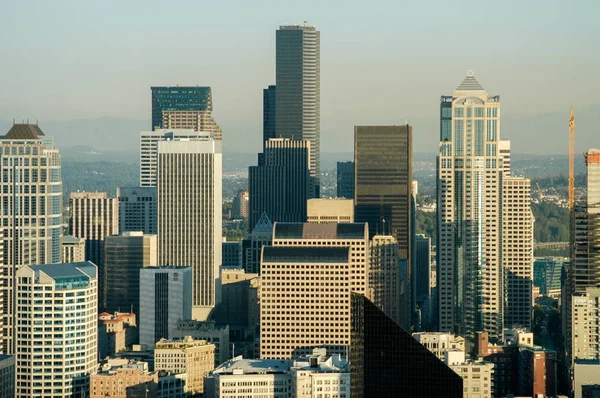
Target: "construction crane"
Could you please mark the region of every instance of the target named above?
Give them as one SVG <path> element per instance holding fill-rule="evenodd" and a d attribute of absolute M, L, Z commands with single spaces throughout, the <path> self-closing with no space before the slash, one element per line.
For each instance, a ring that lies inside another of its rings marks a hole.
<path fill-rule="evenodd" d="M 569 165 L 568 194 L 568 207 L 571 212 L 573 210 L 574 200 L 574 182 L 575 178 L 574 163 L 574 143 L 575 123 L 575 119 L 573 107 L 571 106 L 570 110 L 569 129 Z"/>
<path fill-rule="evenodd" d="M 541 202 L 544 198 L 544 195 L 542 191 L 538 182 L 536 182 L 536 184 L 540 200 Z"/>

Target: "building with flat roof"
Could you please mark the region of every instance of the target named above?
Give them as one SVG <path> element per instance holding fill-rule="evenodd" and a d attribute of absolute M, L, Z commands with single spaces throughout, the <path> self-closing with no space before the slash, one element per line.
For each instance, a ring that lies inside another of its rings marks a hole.
<path fill-rule="evenodd" d="M 465 360 L 465 352 L 460 350 L 449 350 L 444 353 L 444 363 L 460 376 L 463 380 L 463 398 L 493 398 L 494 364 L 489 362 Z"/>
<path fill-rule="evenodd" d="M 162 339 L 156 343 L 154 353 L 154 364 L 155 370 L 162 370 L 176 374 L 185 375 L 185 390 L 189 395 L 204 394 L 204 377 L 208 375 L 214 368 L 215 356 L 215 346 L 203 340 L 196 340 L 189 336 L 182 339 Z"/>
<path fill-rule="evenodd" d="M 571 296 L 572 307 L 572 316 L 571 320 L 572 334 L 572 339 L 570 343 L 570 351 L 573 359 L 600 359 L 600 287 L 587 287 L 584 293 L 578 293 Z"/>
<path fill-rule="evenodd" d="M 156 187 L 118 187 L 116 196 L 119 203 L 119 233 L 131 231 L 141 231 L 145 234 L 157 234 L 157 192 Z"/>
<path fill-rule="evenodd" d="M 561 285 L 561 277 L 569 262 L 568 258 L 558 257 L 547 257 L 543 258 L 536 258 L 534 261 L 534 269 L 533 284 L 540 288 L 540 294 L 548 296 L 556 299 L 560 299 L 562 286 Z"/>
<path fill-rule="evenodd" d="M 72 236 L 66 235 L 62 237 L 62 255 L 61 260 L 66 263 L 73 262 L 81 262 L 85 261 L 85 238 L 75 238 Z"/>
<path fill-rule="evenodd" d="M 572 396 L 575 398 L 585 398 L 589 397 L 594 398 L 600 395 L 600 380 L 598 376 L 600 373 L 600 359 L 592 360 L 578 359 L 574 361 L 573 372 Z"/>
<path fill-rule="evenodd" d="M 223 238 L 222 247 L 222 267 L 238 267 L 242 265 L 242 245 L 240 241 L 226 241 L 226 238 Z"/>
<path fill-rule="evenodd" d="M 412 334 L 413 338 L 425 347 L 443 362 L 446 351 L 458 351 L 465 352 L 465 338 L 450 333 L 436 332 L 420 332 Z"/>
<path fill-rule="evenodd" d="M 16 292 L 19 299 L 16 315 L 17 332 L 16 341 L 16 356 L 19 362 L 16 371 L 17 386 L 15 397 L 20 398 L 39 398 L 89 395 L 89 375 L 95 371 L 98 358 L 97 343 L 98 324 L 97 319 L 97 297 L 98 291 L 97 268 L 92 262 L 81 262 L 23 266 L 16 273 Z M 62 326 L 42 330 L 42 318 L 54 325 L 67 325 L 74 333 L 66 333 Z M 43 384 L 35 377 L 52 374 L 52 386 Z M 38 296 L 44 295 L 44 306 Z M 53 361 L 43 361 L 48 357 L 52 357 Z M 62 363 L 57 368 L 55 363 Z M 52 321 L 48 320 L 50 314 Z"/>
<path fill-rule="evenodd" d="M 257 333 L 257 326 L 260 320 L 259 312 L 260 288 L 260 278 L 257 274 L 247 273 L 241 268 L 222 269 L 222 302 L 218 309 L 216 319 L 219 324 L 225 324 L 229 325 L 230 336 L 233 341 L 245 341 L 250 336 L 255 336 Z"/>
<path fill-rule="evenodd" d="M 230 352 L 229 333 L 229 325 L 220 325 L 213 321 L 182 320 L 178 322 L 176 328 L 172 331 L 173 339 L 182 339 L 189 336 L 197 340 L 204 340 L 208 343 L 213 344 L 215 348 L 214 358 L 216 367 L 225 362 L 231 358 Z"/>
<path fill-rule="evenodd" d="M 354 223 L 354 203 L 352 199 L 308 199 L 307 204 L 307 222 L 312 223 Z"/>
<path fill-rule="evenodd" d="M 136 315 L 132 313 L 121 313 L 117 312 L 110 314 L 106 312 L 101 312 L 98 317 L 98 350 L 100 359 L 115 355 L 121 351 L 131 348 L 133 345 L 138 343 L 138 331 L 136 321 Z"/>
<path fill-rule="evenodd" d="M 355 189 L 354 166 L 354 161 L 347 161 L 345 162 L 337 162 L 337 197 L 340 198 L 350 199 L 354 200 Z"/>

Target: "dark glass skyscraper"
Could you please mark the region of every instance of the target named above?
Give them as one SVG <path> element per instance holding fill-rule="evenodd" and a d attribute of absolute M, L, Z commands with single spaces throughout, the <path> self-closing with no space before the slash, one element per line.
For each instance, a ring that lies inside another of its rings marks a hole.
<path fill-rule="evenodd" d="M 337 162 L 337 197 L 340 198 L 354 199 L 354 195 L 355 191 L 354 186 L 355 183 L 354 178 L 354 162 L 349 161 L 347 162 Z"/>
<path fill-rule="evenodd" d="M 266 146 L 266 141 L 272 138 L 276 138 L 276 85 L 271 85 L 263 91 L 263 152 Z"/>
<path fill-rule="evenodd" d="M 306 222 L 307 213 L 307 206 L 306 202 L 309 197 L 310 180 L 309 171 L 309 163 L 310 143 L 306 141 L 298 141 L 277 138 L 269 140 L 266 144 L 265 152 L 259 155 L 258 166 L 249 166 L 249 230 L 253 229 L 263 213 L 273 222 Z"/>
<path fill-rule="evenodd" d="M 351 390 L 353 398 L 418 397 L 425 398 L 430 397 L 463 398 L 463 379 L 440 360 L 364 296 L 352 293 L 352 324 L 350 358 L 351 366 Z"/>
<path fill-rule="evenodd" d="M 295 140 L 310 140 L 310 174 L 313 181 L 314 191 L 310 197 L 319 197 L 320 185 L 319 181 L 320 171 L 320 32 L 314 27 L 305 23 L 300 25 L 280 26 L 276 33 L 276 85 L 277 89 L 276 104 L 276 133 L 277 137 Z"/>
<path fill-rule="evenodd" d="M 163 111 L 205 111 L 212 112 L 212 95 L 210 87 L 188 86 L 175 86 L 171 87 L 151 87 L 152 95 L 152 130 L 159 128 L 163 128 Z"/>

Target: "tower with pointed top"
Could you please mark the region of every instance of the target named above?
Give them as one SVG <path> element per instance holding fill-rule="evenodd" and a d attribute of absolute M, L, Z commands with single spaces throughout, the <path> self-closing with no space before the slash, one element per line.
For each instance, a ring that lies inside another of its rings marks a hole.
<path fill-rule="evenodd" d="M 437 258 L 438 314 L 439 330 L 463 335 L 468 339 L 472 339 L 476 331 L 487 331 L 491 338 L 500 337 L 503 325 L 503 285 L 501 231 L 501 197 L 503 169 L 503 157 L 500 151 L 500 96 L 490 96 L 475 78 L 474 73 L 470 71 L 451 96 L 441 96 L 441 113 L 439 153 L 437 157 Z"/>

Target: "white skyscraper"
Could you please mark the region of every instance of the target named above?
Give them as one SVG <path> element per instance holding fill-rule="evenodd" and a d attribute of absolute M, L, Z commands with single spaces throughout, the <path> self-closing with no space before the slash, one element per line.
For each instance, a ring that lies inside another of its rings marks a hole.
<path fill-rule="evenodd" d="M 16 369 L 17 386 L 16 391 L 16 398 L 77 397 L 90 396 L 89 385 L 89 375 L 97 369 L 97 306 L 98 290 L 97 267 L 89 262 L 22 266 L 16 273 L 17 291 L 19 299 L 16 314 L 16 321 L 18 325 L 15 351 L 18 362 Z"/>
<path fill-rule="evenodd" d="M 172 333 L 176 328 L 179 321 L 190 319 L 191 315 L 192 280 L 190 267 L 171 267 L 145 267 L 140 269 L 139 275 L 140 285 L 139 296 L 140 308 L 139 315 L 140 344 L 145 345 L 149 349 L 153 348 L 155 343 L 162 338 L 173 338 Z"/>
<path fill-rule="evenodd" d="M 0 352 L 3 348 L 5 353 L 14 353 L 14 321 L 16 297 L 13 288 L 15 284 L 15 273 L 18 268 L 26 265 L 56 263 L 61 261 L 62 219 L 62 196 L 61 159 L 59 151 L 55 147 L 52 137 L 46 136 L 38 126 L 33 124 L 14 124 L 6 135 L 0 139 L 0 168 L 2 175 L 0 182 L 0 216 L 3 239 L 3 269 L 0 287 L 6 290 L 0 294 L 0 305 L 3 309 L 3 320 L 0 320 Z"/>
<path fill-rule="evenodd" d="M 192 270 L 192 318 L 198 320 L 206 320 L 221 297 L 220 271 L 222 255 L 222 162 L 221 142 L 209 137 L 190 139 L 176 139 L 158 142 L 158 176 L 157 180 L 158 198 L 158 219 L 159 265 L 191 266 Z"/>
<path fill-rule="evenodd" d="M 214 133 L 208 132 L 198 131 L 191 129 L 156 129 L 155 131 L 141 132 L 140 135 L 140 187 L 156 187 L 157 183 L 158 151 L 158 142 L 163 140 L 184 139 L 197 139 L 201 138 L 206 139 L 214 135 Z"/>
<path fill-rule="evenodd" d="M 437 268 L 439 303 L 439 331 L 452 332 L 473 340 L 475 331 L 485 331 L 493 338 L 501 335 L 503 315 L 503 298 L 501 249 L 501 199 L 503 159 L 499 152 L 500 128 L 500 100 L 498 96 L 490 97 L 470 71 L 451 96 L 441 96 L 441 129 L 439 155 L 437 161 L 438 176 L 437 215 L 438 227 Z"/>

